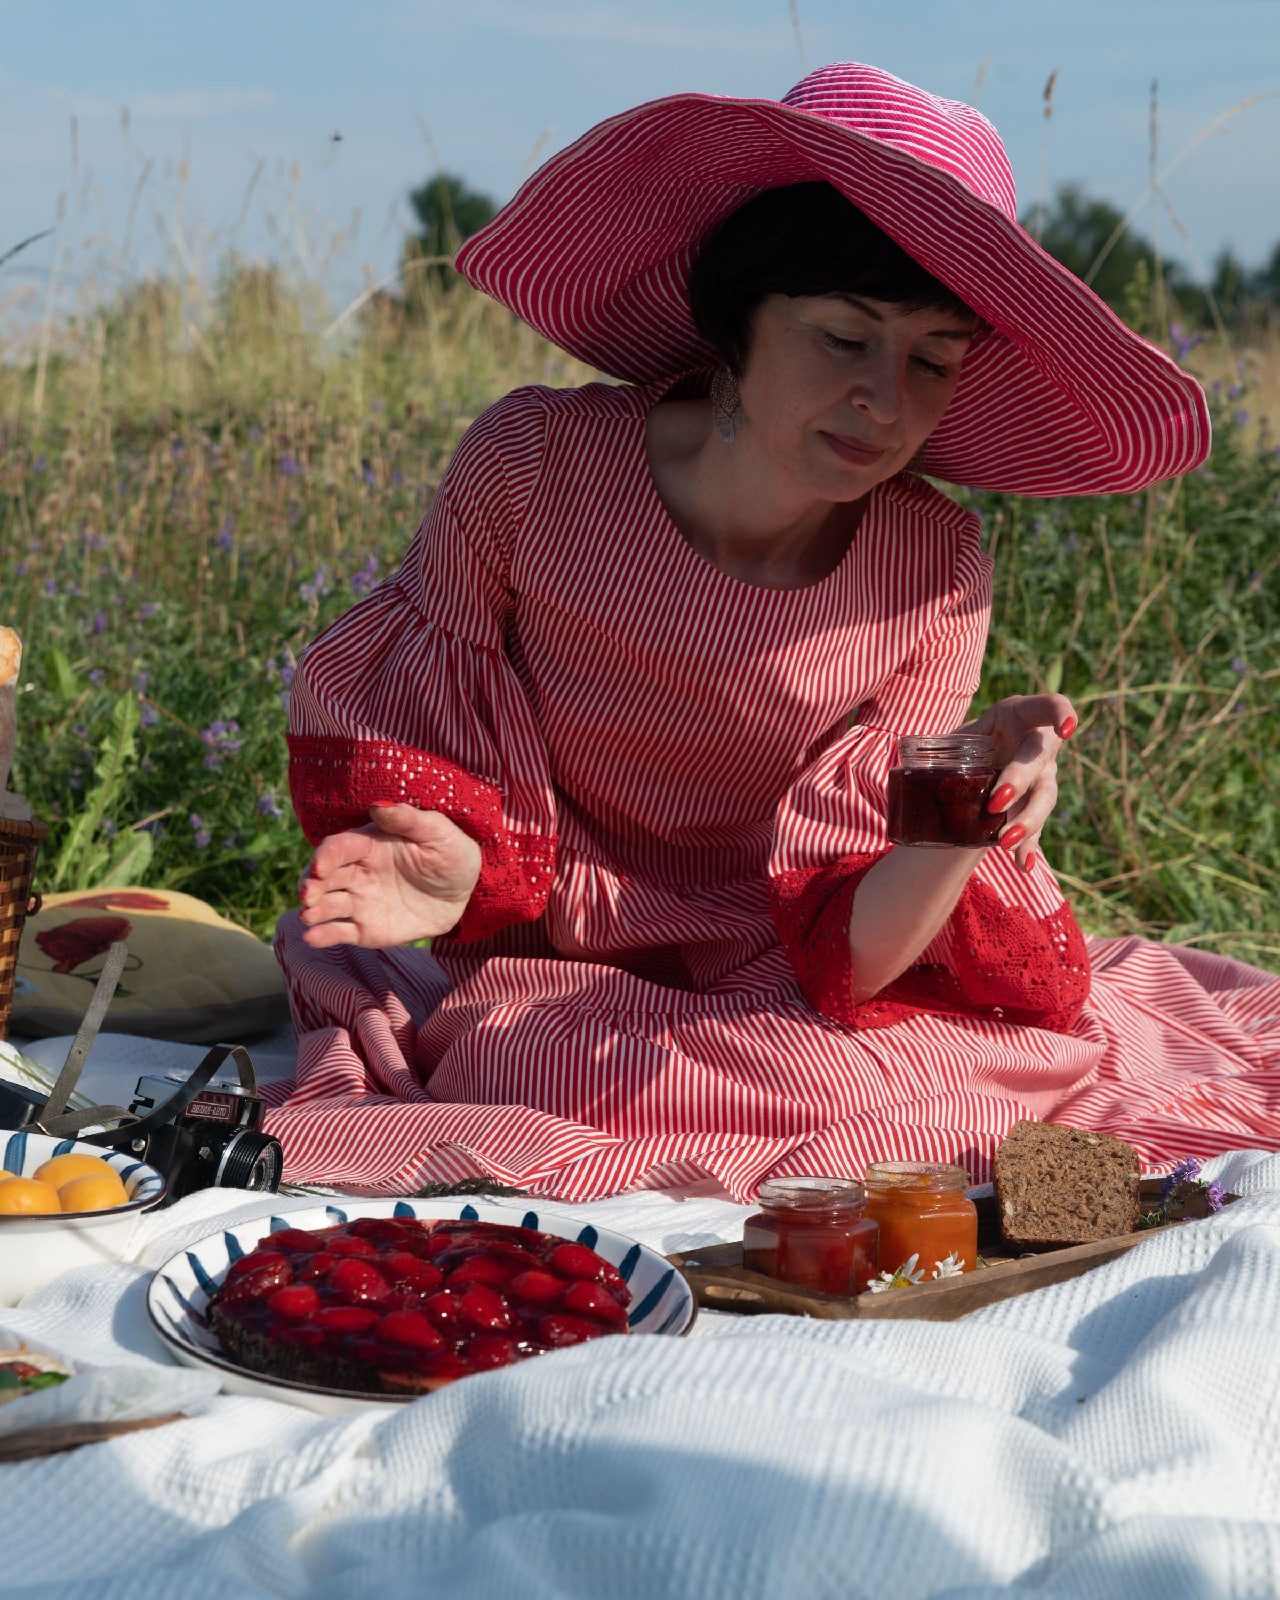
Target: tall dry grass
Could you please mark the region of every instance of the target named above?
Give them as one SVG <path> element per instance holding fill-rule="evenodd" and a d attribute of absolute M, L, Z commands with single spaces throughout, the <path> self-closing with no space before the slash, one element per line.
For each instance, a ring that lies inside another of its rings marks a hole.
<path fill-rule="evenodd" d="M 48 320 L 0 348 L 0 596 L 28 644 L 17 777 L 54 828 L 41 871 L 46 889 L 132 879 L 189 888 L 262 933 L 293 898 L 307 849 L 287 807 L 283 736 L 292 665 L 313 634 L 390 571 L 426 507 L 461 431 L 494 398 L 519 383 L 575 384 L 591 374 L 460 284 L 423 294 L 423 320 L 410 323 L 381 295 L 338 317 L 305 281 L 231 258 L 214 283 L 178 276 L 136 284 L 85 305 L 72 320 Z M 1216 390 L 1218 441 L 1207 469 L 1133 499 L 981 502 L 997 567 L 996 605 L 984 696 L 1059 686 L 1076 699 L 1084 720 L 1064 766 L 1062 803 L 1045 842 L 1089 929 L 1178 938 L 1279 968 L 1280 720 L 1276 708 L 1280 472 L 1268 418 L 1280 416 L 1280 339 L 1262 336 L 1242 350 L 1209 338 L 1190 355 Z"/>

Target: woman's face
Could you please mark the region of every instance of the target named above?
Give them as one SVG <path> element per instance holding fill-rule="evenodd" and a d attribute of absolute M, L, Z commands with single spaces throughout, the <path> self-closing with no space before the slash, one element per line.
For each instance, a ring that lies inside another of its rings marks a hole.
<path fill-rule="evenodd" d="M 758 306 L 740 389 L 747 425 L 740 437 L 760 464 L 812 498 L 833 502 L 854 501 L 904 468 L 938 424 L 958 384 L 962 359 L 977 327 L 977 318 L 939 309 L 908 311 L 886 302 L 845 295 L 798 297 L 771 295 Z"/>

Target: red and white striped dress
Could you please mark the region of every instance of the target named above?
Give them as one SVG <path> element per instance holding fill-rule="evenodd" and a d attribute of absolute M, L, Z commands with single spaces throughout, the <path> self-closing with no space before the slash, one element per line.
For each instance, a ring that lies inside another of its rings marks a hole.
<path fill-rule="evenodd" d="M 669 520 L 646 465 L 645 418 L 659 391 L 594 384 L 575 391 L 517 390 L 469 430 L 399 573 L 330 628 L 307 652 L 293 689 L 291 742 L 294 804 L 311 839 L 366 821 L 369 802 L 403 799 L 447 814 L 483 845 L 483 873 L 461 925 L 431 951 L 309 950 L 291 916 L 278 937 L 300 1043 L 297 1089 L 269 1120 L 286 1151 L 286 1176 L 380 1191 L 486 1173 L 535 1193 L 581 1199 L 710 1176 L 743 1199 L 770 1173 L 860 1173 L 872 1159 L 956 1159 L 984 1179 L 995 1143 L 1020 1116 L 1051 1117 L 1122 1134 L 1153 1164 L 1236 1146 L 1280 1146 L 1280 979 L 1213 956 L 1126 939 L 1084 942 L 1044 862 L 1024 876 L 1004 851 L 989 851 L 944 930 L 905 976 L 861 1007 L 850 1002 L 847 916 L 861 873 L 885 851 L 884 788 L 898 733 L 948 731 L 963 720 L 978 684 L 989 614 L 990 573 L 974 517 L 916 478 L 878 487 L 841 565 L 812 587 L 779 591 L 735 581 L 698 556 Z"/>

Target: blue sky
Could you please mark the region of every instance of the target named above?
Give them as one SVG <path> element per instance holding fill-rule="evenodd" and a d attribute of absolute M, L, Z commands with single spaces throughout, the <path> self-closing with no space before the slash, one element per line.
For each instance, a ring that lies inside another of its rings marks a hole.
<path fill-rule="evenodd" d="M 685 90 L 778 97 L 807 69 L 837 59 L 869 60 L 940 94 L 976 101 L 1005 136 L 1024 209 L 1060 182 L 1077 181 L 1127 211 L 1148 189 L 1150 82 L 1159 80 L 1159 166 L 1184 157 L 1164 185 L 1179 222 L 1159 211 L 1161 246 L 1193 265 L 1228 245 L 1256 265 L 1280 238 L 1280 0 L 913 0 L 518 0 L 252 0 L 197 6 L 186 0 L 0 0 L 0 253 L 44 227 L 56 232 L 0 269 L 0 315 L 42 306 L 51 270 L 60 296 L 93 291 L 176 258 L 210 273 L 229 246 L 284 259 L 322 284 L 334 306 L 394 266 L 407 217 L 405 192 L 439 165 L 503 200 L 538 161 L 606 115 L 641 100 Z M 1057 70 L 1052 120 L 1043 117 L 1045 79 Z M 1256 101 L 1195 142 L 1221 115 L 1254 96 Z"/>

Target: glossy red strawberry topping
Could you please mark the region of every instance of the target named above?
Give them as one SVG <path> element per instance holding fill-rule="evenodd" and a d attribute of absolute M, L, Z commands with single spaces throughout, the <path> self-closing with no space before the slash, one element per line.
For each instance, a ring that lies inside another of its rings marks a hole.
<path fill-rule="evenodd" d="M 614 1266 L 583 1244 L 523 1228 L 475 1221 L 419 1221 L 409 1218 L 368 1218 L 321 1230 L 285 1229 L 270 1235 L 231 1266 L 210 1307 L 273 1344 L 298 1346 L 341 1361 L 367 1363 L 380 1371 L 442 1381 L 514 1362 L 545 1351 L 626 1330 L 630 1291 Z"/>

